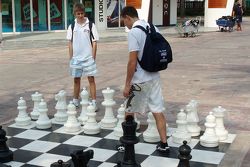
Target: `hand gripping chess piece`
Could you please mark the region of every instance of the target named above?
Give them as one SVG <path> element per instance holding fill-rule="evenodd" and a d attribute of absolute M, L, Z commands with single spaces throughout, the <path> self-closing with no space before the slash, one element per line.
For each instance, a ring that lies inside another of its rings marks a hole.
<path fill-rule="evenodd" d="M 67 107 L 68 111 L 67 110 L 68 117 L 67 121 L 64 125 L 64 130 L 67 132 L 72 133 L 77 132 L 81 130 L 81 125 L 78 121 L 76 117 L 76 113 L 77 115 L 75 104 L 74 106 L 73 101 L 70 101 L 70 105 L 69 103 Z"/>
<path fill-rule="evenodd" d="M 82 125 L 85 125 L 86 121 L 87 123 L 88 117 L 86 114 L 87 113 L 87 109 L 89 102 L 89 94 L 86 88 L 84 87 L 80 95 L 81 96 L 81 100 L 80 104 L 82 105 L 82 108 L 80 116 L 79 115 L 78 119 Z"/>
<path fill-rule="evenodd" d="M 120 139 L 120 141 L 123 145 L 124 143 L 125 149 L 124 156 L 122 161 L 117 163 L 116 167 L 141 167 L 140 164 L 137 163 L 135 159 L 135 152 L 134 145 L 139 142 L 139 138 L 136 135 L 136 130 L 137 124 L 134 120 L 133 116 L 129 115 L 126 117 L 126 121 L 122 123 L 123 132 L 123 136 Z"/>
<path fill-rule="evenodd" d="M 66 95 L 66 91 L 62 90 L 61 90 L 55 95 L 55 99 L 57 102 L 55 108 L 57 111 L 55 115 L 54 115 L 56 123 L 57 122 L 62 123 L 67 121 L 67 118 L 68 116 L 66 112 L 67 108 Z"/>
<path fill-rule="evenodd" d="M 105 113 L 104 117 L 101 121 L 101 128 L 105 129 L 114 128 L 115 128 L 116 124 L 117 124 L 117 120 L 114 116 L 112 107 L 117 103 L 113 100 L 114 92 L 116 92 L 112 89 L 109 88 L 109 87 L 106 89 L 102 90 L 102 93 L 104 97 L 104 101 L 102 103 L 103 106 L 105 106 Z"/>
<path fill-rule="evenodd" d="M 155 143 L 160 141 L 160 137 L 157 129 L 155 118 L 154 118 L 152 113 L 150 112 L 148 113 L 148 117 L 147 121 L 148 123 L 148 127 L 143 133 L 143 138 L 145 142 L 151 143 Z"/>
<path fill-rule="evenodd" d="M 201 129 L 198 125 L 199 119 L 197 111 L 197 107 L 198 105 L 197 101 L 193 100 L 191 100 L 187 106 L 186 104 L 187 118 L 187 128 L 188 132 L 192 135 L 190 136 L 199 136 L 200 134 Z"/>
<path fill-rule="evenodd" d="M 17 118 L 15 119 L 16 125 L 17 126 L 27 126 L 31 124 L 31 119 L 28 115 L 26 109 L 27 109 L 26 102 L 23 98 L 24 97 L 20 97 L 19 101 L 18 102 L 18 106 L 17 108 L 19 112 Z"/>
<path fill-rule="evenodd" d="M 206 129 L 204 133 L 200 138 L 200 144 L 205 147 L 217 147 L 219 143 L 219 138 L 216 136 L 215 129 L 216 124 L 215 121 L 216 118 L 215 117 L 213 114 L 213 112 L 210 112 L 208 116 L 207 115 L 205 125 Z"/>
<path fill-rule="evenodd" d="M 90 159 L 92 159 L 94 155 L 94 151 L 92 150 L 82 151 L 84 150 L 77 150 L 70 154 L 71 158 L 72 156 L 72 162 L 73 160 L 74 167 L 88 167 L 88 163 Z"/>
<path fill-rule="evenodd" d="M 228 131 L 225 129 L 224 124 L 224 120 L 223 120 L 225 113 L 226 110 L 220 106 L 217 106 L 219 107 L 213 109 L 213 112 L 216 119 L 216 123 L 215 130 L 216 134 L 219 138 L 219 141 L 222 141 L 227 139 L 228 137 Z"/>
<path fill-rule="evenodd" d="M 35 93 L 31 95 L 32 99 L 33 103 L 34 101 L 33 111 L 30 113 L 32 120 L 37 120 L 39 116 L 40 112 L 39 114 L 39 103 L 40 103 L 42 98 L 42 94 L 38 93 L 40 92 L 35 92 Z"/>
<path fill-rule="evenodd" d="M 187 141 L 183 141 L 183 146 L 182 144 L 179 148 L 179 153 L 178 158 L 180 159 L 179 163 L 177 167 L 190 167 L 189 160 L 193 157 L 189 154 L 191 153 L 191 148 L 187 145 Z"/>
<path fill-rule="evenodd" d="M 36 127 L 39 129 L 47 129 L 51 128 L 52 124 L 52 122 L 49 118 L 47 114 L 48 111 L 47 104 L 44 100 L 45 99 L 41 99 L 41 102 L 39 104 L 39 114 L 40 112 L 38 120 L 36 122 Z"/>
<path fill-rule="evenodd" d="M 188 132 L 186 128 L 187 123 L 186 118 L 186 114 L 182 108 L 179 113 L 177 115 L 177 121 L 176 119 L 177 128 L 175 132 L 175 133 L 172 134 L 172 138 L 174 143 L 182 144 L 184 140 L 185 141 L 188 143 L 191 141 L 191 136 Z"/>
<path fill-rule="evenodd" d="M 3 163 L 9 162 L 13 160 L 13 152 L 10 150 L 9 149 L 6 143 L 7 139 L 5 130 L 1 128 L 3 127 L 1 125 L 0 127 L 0 162 Z"/>

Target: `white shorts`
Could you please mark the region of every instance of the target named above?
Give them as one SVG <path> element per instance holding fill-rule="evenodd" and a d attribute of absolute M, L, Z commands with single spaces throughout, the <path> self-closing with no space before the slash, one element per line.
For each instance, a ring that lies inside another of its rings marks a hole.
<path fill-rule="evenodd" d="M 143 83 L 137 84 L 133 84 L 131 88 L 130 95 L 126 100 L 126 111 L 129 112 L 136 112 L 144 114 L 145 113 L 149 111 L 156 113 L 163 112 L 165 109 L 164 104 L 164 100 L 162 94 L 160 82 L 160 79 L 156 79 L 158 80 L 153 80 Z"/>
<path fill-rule="evenodd" d="M 92 57 L 83 61 L 79 61 L 79 60 L 72 58 L 70 61 L 70 74 L 74 77 L 91 76 L 95 76 L 97 72 L 96 65 L 96 64 L 93 58 Z"/>

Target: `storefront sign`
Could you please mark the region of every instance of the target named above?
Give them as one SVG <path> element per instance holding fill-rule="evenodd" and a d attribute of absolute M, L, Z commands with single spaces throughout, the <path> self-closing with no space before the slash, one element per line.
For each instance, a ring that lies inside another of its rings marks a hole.
<path fill-rule="evenodd" d="M 107 25 L 106 16 L 107 18 L 106 14 L 107 10 L 107 0 L 98 0 L 96 4 L 95 2 L 95 22 L 97 26 L 98 29 L 106 29 Z"/>

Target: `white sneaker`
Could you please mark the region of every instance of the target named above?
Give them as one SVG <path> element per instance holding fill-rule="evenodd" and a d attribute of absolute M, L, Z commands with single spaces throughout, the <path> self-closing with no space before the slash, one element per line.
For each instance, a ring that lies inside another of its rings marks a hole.
<path fill-rule="evenodd" d="M 98 108 L 96 104 L 93 104 L 93 105 L 95 109 L 94 111 L 97 112 L 98 110 Z"/>

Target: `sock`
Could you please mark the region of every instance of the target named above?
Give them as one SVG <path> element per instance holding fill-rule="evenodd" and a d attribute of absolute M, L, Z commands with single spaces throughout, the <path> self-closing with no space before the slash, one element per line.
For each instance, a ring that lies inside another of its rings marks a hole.
<path fill-rule="evenodd" d="M 92 104 L 95 105 L 96 105 L 96 100 L 92 100 Z"/>

